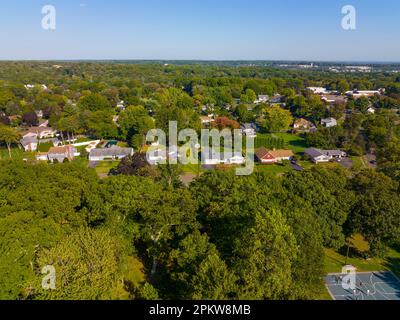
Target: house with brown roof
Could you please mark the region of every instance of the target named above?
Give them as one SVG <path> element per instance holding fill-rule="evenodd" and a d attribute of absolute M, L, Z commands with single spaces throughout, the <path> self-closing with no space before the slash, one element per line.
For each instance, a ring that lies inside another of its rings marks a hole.
<path fill-rule="evenodd" d="M 276 162 L 274 157 L 269 153 L 267 149 L 263 148 L 261 148 L 256 150 L 255 155 L 258 161 L 263 164 L 273 164 Z"/>
<path fill-rule="evenodd" d="M 48 152 L 46 153 L 40 153 L 36 156 L 37 160 L 45 161 L 49 161 L 53 162 L 57 160 L 59 163 L 64 162 L 65 159 L 72 161 L 77 153 L 77 152 L 76 148 L 71 145 L 67 145 L 67 146 L 54 147 L 50 148 Z"/>
<path fill-rule="evenodd" d="M 259 148 L 261 149 L 256 150 L 255 154 L 258 161 L 263 164 L 273 164 L 287 160 L 291 160 L 294 155 L 292 150 L 268 150 L 264 148 Z"/>
<path fill-rule="evenodd" d="M 269 151 L 269 154 L 273 156 L 275 158 L 276 162 L 280 162 L 285 161 L 285 160 L 290 161 L 294 155 L 293 151 L 291 150 L 286 150 L 280 149 L 282 150 L 275 150 Z"/>

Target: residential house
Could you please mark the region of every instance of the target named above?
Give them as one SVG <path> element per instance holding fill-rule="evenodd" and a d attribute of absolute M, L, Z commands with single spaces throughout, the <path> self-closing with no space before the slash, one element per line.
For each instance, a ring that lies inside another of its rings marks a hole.
<path fill-rule="evenodd" d="M 282 103 L 283 99 L 283 96 L 279 94 L 275 94 L 272 98 L 271 97 L 269 102 L 272 104 L 278 104 Z M 283 107 L 286 104 L 282 104 Z"/>
<path fill-rule="evenodd" d="M 298 118 L 300 119 L 296 119 L 293 124 L 293 128 L 300 131 L 303 130 L 305 131 L 310 129 L 312 125 L 313 124 L 309 121 L 303 118 Z"/>
<path fill-rule="evenodd" d="M 23 138 L 20 142 L 26 153 L 27 152 L 33 152 L 37 150 L 38 145 L 38 141 L 36 137 L 25 137 L 27 138 Z"/>
<path fill-rule="evenodd" d="M 358 90 L 350 91 L 346 92 L 346 95 L 353 98 L 353 99 L 357 99 L 363 97 L 372 97 L 376 95 L 380 95 L 384 93 L 385 91 L 385 89 L 380 89 L 378 90 Z"/>
<path fill-rule="evenodd" d="M 72 161 L 73 160 L 75 156 L 80 155 L 77 152 L 76 148 L 71 145 L 66 145 L 68 146 L 53 147 L 46 153 L 41 153 L 37 154 L 36 159 L 38 160 L 55 162 L 53 161 L 63 162 L 66 158 L 70 161 Z"/>
<path fill-rule="evenodd" d="M 233 165 L 240 165 L 245 163 L 245 159 L 241 153 L 237 152 L 236 153 L 228 152 L 226 154 L 223 152 L 214 152 L 211 148 L 202 151 L 202 164 L 205 165 L 218 165 L 222 164 Z"/>
<path fill-rule="evenodd" d="M 209 115 L 205 116 L 200 116 L 200 118 L 202 125 L 208 125 L 215 121 L 213 117 L 213 115 Z"/>
<path fill-rule="evenodd" d="M 315 94 L 327 94 L 329 92 L 326 88 L 320 87 L 307 87 L 307 91 L 308 90 Z"/>
<path fill-rule="evenodd" d="M 367 109 L 367 113 L 371 114 L 375 114 L 376 110 L 374 107 L 370 107 Z"/>
<path fill-rule="evenodd" d="M 268 102 L 269 100 L 269 96 L 267 95 L 258 95 L 257 100 L 254 101 L 255 104 L 264 103 Z"/>
<path fill-rule="evenodd" d="M 264 148 L 259 148 L 261 149 L 256 150 L 255 154 L 258 161 L 263 164 L 273 164 L 284 161 L 285 160 L 290 160 L 292 159 L 294 155 L 292 150 L 268 150 Z"/>
<path fill-rule="evenodd" d="M 226 159 L 224 159 L 224 163 L 229 164 L 231 164 L 240 165 L 245 163 L 245 159 L 242 154 L 243 153 L 235 153 L 231 156 L 233 157 L 229 157 Z"/>
<path fill-rule="evenodd" d="M 252 123 L 245 123 L 247 124 L 243 124 L 241 127 L 242 134 L 248 136 L 246 137 L 255 138 L 257 137 L 257 128 L 256 124 Z"/>
<path fill-rule="evenodd" d="M 77 154 L 77 149 L 71 145 L 66 145 L 68 146 L 54 147 L 50 148 L 48 152 L 48 160 L 52 162 L 56 160 L 59 162 L 63 162 L 66 158 L 67 160 L 72 161 Z"/>
<path fill-rule="evenodd" d="M 36 160 L 41 161 L 48 161 L 48 153 L 46 152 L 40 152 L 36 154 Z"/>
<path fill-rule="evenodd" d="M 289 161 L 293 158 L 294 154 L 292 150 L 272 150 L 268 153 L 271 154 L 276 161 L 276 162 Z"/>
<path fill-rule="evenodd" d="M 320 99 L 326 102 L 332 104 L 339 103 L 341 104 L 346 103 L 347 100 L 345 96 L 334 94 L 323 94 Z"/>
<path fill-rule="evenodd" d="M 111 146 L 113 147 L 105 148 L 95 148 L 90 151 L 89 156 L 89 161 L 95 161 L 116 160 L 120 160 L 128 156 L 132 156 L 134 154 L 134 150 L 131 148 L 123 148 L 116 146 Z"/>
<path fill-rule="evenodd" d="M 331 118 L 322 119 L 321 121 L 321 125 L 327 128 L 329 128 L 337 126 L 337 121 L 336 119 L 331 117 Z"/>
<path fill-rule="evenodd" d="M 334 159 L 340 159 L 348 156 L 347 155 L 346 153 L 340 150 L 323 150 L 315 148 L 310 148 L 305 150 L 305 154 L 309 156 L 311 160 L 315 163 L 319 163 L 328 162 Z"/>
<path fill-rule="evenodd" d="M 52 138 L 56 136 L 57 131 L 49 127 L 30 127 L 26 132 L 22 134 L 23 139 L 24 138 L 31 137 L 35 137 L 38 139 Z"/>

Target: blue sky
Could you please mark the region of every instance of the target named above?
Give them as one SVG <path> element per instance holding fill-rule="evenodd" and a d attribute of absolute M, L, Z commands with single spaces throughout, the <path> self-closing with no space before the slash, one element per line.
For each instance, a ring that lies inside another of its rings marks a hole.
<path fill-rule="evenodd" d="M 334 0 L 127 0 L 0 0 L 0 59 L 181 59 L 220 60 L 309 60 L 342 61 L 400 61 L 400 0 L 350 0 L 344 1 Z M 357 30 L 346 31 L 341 28 L 341 8 L 349 3 L 357 8 Z M 48 4 L 54 5 L 57 11 L 57 28 L 53 32 L 41 29 L 42 7 Z"/>

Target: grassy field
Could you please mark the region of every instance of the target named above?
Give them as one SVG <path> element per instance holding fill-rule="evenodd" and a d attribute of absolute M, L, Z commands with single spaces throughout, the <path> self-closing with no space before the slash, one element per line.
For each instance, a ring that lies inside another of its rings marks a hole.
<path fill-rule="evenodd" d="M 22 149 L 16 148 L 12 148 L 11 151 L 12 159 L 14 160 L 18 160 L 27 159 L 32 160 L 35 158 L 33 153 L 24 152 Z M 8 149 L 4 148 L 0 148 L 0 160 L 8 160 L 10 159 L 8 151 Z"/>
<path fill-rule="evenodd" d="M 258 135 L 256 139 L 262 140 L 260 139 L 267 138 L 274 138 L 281 139 L 285 142 L 286 148 L 291 149 L 295 154 L 299 154 L 304 153 L 304 151 L 307 147 L 307 145 L 305 139 L 300 136 L 301 135 L 286 133 L 276 133 L 272 134 L 258 134 Z M 256 144 L 257 146 L 257 141 Z"/>
<path fill-rule="evenodd" d="M 53 143 L 51 142 L 47 143 L 42 143 L 38 145 L 38 150 L 36 151 L 41 152 L 48 152 L 51 147 L 53 147 Z"/>
<path fill-rule="evenodd" d="M 103 162 L 99 162 L 99 163 L 95 169 L 98 175 L 102 177 L 107 176 L 110 171 L 111 170 L 117 167 L 119 163 L 119 161 L 101 161 Z"/>
<path fill-rule="evenodd" d="M 384 258 L 375 257 L 367 259 L 361 257 L 359 253 L 368 252 L 368 244 L 363 240 L 361 236 L 355 236 L 351 242 L 349 257 L 347 263 L 355 266 L 358 272 L 384 271 L 391 270 L 400 276 L 400 253 L 399 248 L 389 248 Z M 326 273 L 336 273 L 341 271 L 341 268 L 346 264 L 346 252 L 340 252 L 330 249 L 325 249 L 325 269 Z"/>
<path fill-rule="evenodd" d="M 364 168 L 365 168 L 365 164 L 362 162 L 361 157 L 351 156 L 350 158 L 353 162 L 353 169 L 356 171 L 358 171 Z"/>

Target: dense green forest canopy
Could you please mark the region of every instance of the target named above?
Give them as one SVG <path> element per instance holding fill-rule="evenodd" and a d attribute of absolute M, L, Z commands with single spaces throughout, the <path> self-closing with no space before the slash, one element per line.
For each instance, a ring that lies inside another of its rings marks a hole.
<path fill-rule="evenodd" d="M 105 180 L 99 180 L 93 170 L 76 163 L 50 165 L 34 165 L 16 161 L 2 162 L 0 175 L 0 299 L 122 299 L 126 298 L 149 299 L 157 298 L 178 299 L 314 299 L 323 291 L 323 247 L 339 248 L 345 245 L 345 238 L 355 233 L 362 234 L 371 244 L 372 252 L 378 254 L 387 246 L 397 243 L 400 225 L 399 208 L 399 184 L 383 174 L 368 169 L 351 176 L 343 168 L 329 169 L 316 167 L 309 171 L 293 173 L 278 177 L 260 173 L 247 177 L 236 177 L 233 172 L 211 171 L 194 181 L 189 188 L 164 183 L 172 178 L 166 174 L 159 176 L 118 175 Z M 41 290 L 41 267 L 53 264 L 58 272 L 59 289 L 52 291 Z M 133 258 L 143 262 L 143 278 L 135 282 L 130 276 Z"/>

